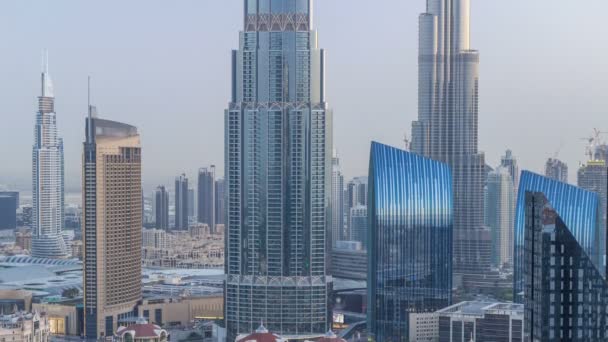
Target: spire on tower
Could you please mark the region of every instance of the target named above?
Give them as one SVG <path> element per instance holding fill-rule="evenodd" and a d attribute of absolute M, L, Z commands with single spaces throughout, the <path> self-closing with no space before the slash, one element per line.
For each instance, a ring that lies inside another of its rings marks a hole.
<path fill-rule="evenodd" d="M 48 97 L 53 98 L 54 96 L 53 86 L 52 81 L 50 77 L 48 69 L 49 69 L 48 62 L 48 50 L 44 49 L 42 55 L 42 69 L 41 80 L 42 78 L 41 87 L 41 97 Z"/>

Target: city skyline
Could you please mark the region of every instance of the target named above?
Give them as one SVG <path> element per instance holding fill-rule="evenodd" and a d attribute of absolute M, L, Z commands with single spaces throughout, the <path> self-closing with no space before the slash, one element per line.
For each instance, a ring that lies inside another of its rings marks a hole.
<path fill-rule="evenodd" d="M 102 31 L 82 25 L 91 38 L 80 47 L 67 48 L 65 38 L 59 38 L 69 24 L 81 19 L 72 19 L 56 26 L 48 25 L 48 19 L 16 21 L 32 9 L 25 5 L 4 3 L 0 5 L 2 21 L 15 36 L 30 38 L 17 41 L 7 36 L 7 63 L 0 66 L 0 73 L 8 75 L 0 80 L 0 92 L 11 93 L 0 113 L 14 117 L 11 130 L 0 138 L 0 153 L 11 162 L 0 177 L 0 183 L 26 188 L 28 181 L 23 175 L 29 169 L 27 135 L 22 133 L 31 125 L 28 117 L 35 93 L 40 50 L 49 47 L 52 70 L 61 99 L 57 104 L 63 120 L 58 124 L 66 143 L 66 183 L 68 190 L 79 187 L 79 137 L 75 128 L 86 105 L 86 75 L 93 75 L 93 99 L 105 108 L 119 114 L 124 121 L 137 123 L 146 138 L 147 150 L 152 152 L 146 160 L 145 189 L 152 189 L 158 184 L 170 184 L 171 176 L 185 169 L 191 178 L 200 166 L 213 163 L 222 166 L 222 149 L 205 148 L 201 157 L 179 163 L 166 149 L 187 145 L 197 146 L 195 128 L 212 140 L 221 141 L 223 103 L 218 99 L 226 98 L 229 91 L 228 81 L 219 77 L 230 69 L 226 57 L 236 41 L 230 34 L 240 23 L 229 15 L 243 6 L 239 0 L 218 6 L 190 2 L 171 8 L 170 14 L 185 15 L 184 22 L 170 29 L 158 37 L 163 43 L 174 35 L 201 35 L 203 41 L 219 46 L 211 52 L 177 41 L 169 44 L 171 53 L 155 51 L 156 45 L 146 40 L 132 46 L 127 44 L 127 38 L 134 39 L 143 31 L 131 30 L 127 19 L 137 6 L 131 3 L 117 19 L 117 25 L 128 34 L 124 39 L 117 35 L 117 29 Z M 590 27 L 588 23 L 562 25 L 568 15 L 592 16 L 607 11 L 608 4 L 597 2 L 580 6 L 564 1 L 562 6 L 545 7 L 547 0 L 532 3 L 517 0 L 504 4 L 473 3 L 473 45 L 482 51 L 480 130 L 480 150 L 485 151 L 488 165 L 496 165 L 503 150 L 508 147 L 519 157 L 522 167 L 540 172 L 546 159 L 560 150 L 559 158 L 570 164 L 570 180 L 575 179 L 576 165 L 583 160 L 585 143 L 579 139 L 596 127 L 602 129 L 600 115 L 607 104 L 601 95 L 608 70 L 601 61 L 605 56 L 586 44 L 606 31 L 605 27 Z M 371 19 L 387 16 L 386 22 L 378 22 L 366 32 L 350 23 L 343 23 L 323 36 L 323 44 L 333 51 L 328 57 L 328 79 L 333 80 L 327 88 L 336 109 L 335 146 L 342 157 L 344 172 L 347 178 L 366 174 L 366 162 L 358 152 L 373 138 L 401 147 L 403 135 L 416 116 L 416 66 L 417 14 L 424 11 L 424 3 L 388 1 L 382 8 L 369 8 L 356 1 L 352 3 L 352 18 L 362 20 L 364 11 Z M 356 41 L 344 35 L 351 30 L 364 37 L 376 36 L 381 31 L 388 36 L 370 42 L 372 49 L 385 55 L 385 67 L 370 61 L 370 50 L 346 59 Z M 332 26 L 332 17 L 346 1 L 318 2 L 316 20 L 318 29 Z M 498 27 L 516 16 L 530 19 L 542 13 L 548 18 L 545 26 L 525 22 L 509 33 Z M 219 20 L 195 20 L 187 12 L 201 13 L 204 17 L 213 10 L 221 18 L 220 37 L 212 37 L 206 31 Z M 45 4 L 28 15 L 38 16 L 47 10 L 52 18 L 63 18 L 62 6 L 49 6 Z M 103 6 L 78 4 L 66 12 L 74 14 L 86 10 L 108 11 Z M 361 86 L 344 86 L 343 82 L 355 70 L 361 71 Z M 180 119 L 160 127 L 155 121 L 168 113 Z M 539 63 L 566 43 L 572 49 L 552 56 L 552 63 Z M 167 7 L 152 4 L 146 11 L 152 19 Z M 355 137 L 351 133 L 354 125 L 364 124 L 369 129 Z M 112 56 L 98 50 L 109 47 L 118 48 L 125 53 Z M 513 139 L 510 133 L 517 127 L 524 129 L 524 139 Z M 357 94 L 368 93 L 369 104 L 351 100 Z M 588 56 L 584 68 L 574 64 L 579 56 Z M 525 86 L 513 87 L 515 80 L 525 76 Z M 384 84 L 378 80 L 385 77 L 387 84 L 371 89 L 364 84 Z M 504 106 L 504 96 L 514 99 L 512 106 Z M 167 155 L 168 161 L 162 164 L 155 155 Z M 199 108 L 200 95 L 209 107 Z M 404 101 L 405 105 L 394 111 L 397 101 Z M 147 21 L 141 26 L 156 33 Z M 77 33 L 70 33 L 67 39 L 80 38 Z M 504 65 L 507 55 L 514 65 Z M 524 58 L 520 51 L 524 48 L 529 51 Z M 549 116 L 556 118 L 555 122 L 545 122 Z M 566 121 L 576 114 L 576 122 Z M 523 128 L 517 120 L 526 120 Z M 166 133 L 176 139 L 164 139 Z M 375 120 L 378 114 L 386 120 Z M 535 134 L 541 127 L 544 134 Z"/>

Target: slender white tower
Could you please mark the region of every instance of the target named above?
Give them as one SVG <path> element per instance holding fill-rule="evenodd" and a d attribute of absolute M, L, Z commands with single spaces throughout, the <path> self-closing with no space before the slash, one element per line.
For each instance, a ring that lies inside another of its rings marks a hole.
<path fill-rule="evenodd" d="M 33 184 L 33 225 L 32 256 L 44 258 L 64 258 L 68 256 L 66 244 L 62 236 L 62 230 L 64 214 L 64 170 L 63 141 L 57 135 L 56 115 L 54 107 L 54 96 L 52 83 L 48 71 L 48 56 L 44 56 L 43 69 L 41 76 L 41 94 L 38 98 L 39 107 L 36 117 L 32 162 Z"/>

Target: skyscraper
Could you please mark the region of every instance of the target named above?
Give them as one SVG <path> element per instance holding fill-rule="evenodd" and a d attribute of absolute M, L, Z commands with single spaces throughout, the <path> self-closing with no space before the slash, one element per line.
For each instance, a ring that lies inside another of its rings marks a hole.
<path fill-rule="evenodd" d="M 226 214 L 225 211 L 225 182 L 223 178 L 216 180 L 215 187 L 215 219 L 216 225 L 224 225 L 226 220 L 225 219 Z"/>
<path fill-rule="evenodd" d="M 348 240 L 361 242 L 363 249 L 367 249 L 368 220 L 367 210 L 367 206 L 358 205 L 350 209 L 349 217 L 349 221 L 351 222 L 350 232 L 350 236 Z"/>
<path fill-rule="evenodd" d="M 368 186 L 368 176 L 362 177 L 361 175 L 360 177 L 356 177 L 349 181 L 346 187 L 346 192 L 344 196 L 345 206 L 346 226 L 346 230 L 344 233 L 344 238 L 349 238 L 352 234 L 351 229 L 352 224 L 350 220 L 350 213 L 351 209 L 360 206 L 367 206 Z"/>
<path fill-rule="evenodd" d="M 155 192 L 155 208 L 156 224 L 156 228 L 162 230 L 166 231 L 170 229 L 169 224 L 169 195 L 165 187 L 166 186 L 158 186 Z"/>
<path fill-rule="evenodd" d="M 600 236 L 606 237 L 607 212 L 608 198 L 608 167 L 605 160 L 590 160 L 585 165 L 581 165 L 577 174 L 577 183 L 580 188 L 596 193 L 598 195 L 600 203 Z M 601 247 L 603 251 L 606 251 L 606 242 L 603 238 L 601 241 L 602 245 Z"/>
<path fill-rule="evenodd" d="M 132 316 L 137 303 L 141 298 L 142 228 L 143 224 L 141 206 L 141 152 L 140 139 L 137 128 L 123 123 L 101 119 L 93 115 L 94 110 L 90 105 L 86 128 L 86 140 L 84 144 L 83 171 L 83 209 L 84 223 L 83 234 L 84 256 L 83 266 L 84 302 L 84 333 L 87 338 L 94 339 L 112 336 L 118 327 L 118 321 Z"/>
<path fill-rule="evenodd" d="M 188 191 L 188 214 L 189 220 L 195 220 L 196 218 L 196 212 L 197 210 L 195 200 L 195 191 L 193 188 L 189 188 Z"/>
<path fill-rule="evenodd" d="M 513 246 L 514 210 L 515 200 L 515 189 L 512 176 L 507 168 L 502 166 L 489 173 L 486 185 L 485 200 L 485 224 L 491 230 L 492 240 L 492 262 L 494 266 L 501 267 L 506 264 L 512 264 Z"/>
<path fill-rule="evenodd" d="M 0 230 L 13 230 L 17 228 L 17 210 L 19 207 L 19 192 L 14 192 L 0 191 Z"/>
<path fill-rule="evenodd" d="M 332 159 L 332 178 L 331 199 L 330 203 L 331 207 L 331 229 L 332 247 L 335 246 L 336 241 L 346 240 L 346 235 L 344 229 L 344 207 L 344 177 L 341 170 L 339 158 L 336 151 L 334 151 L 334 155 Z"/>
<path fill-rule="evenodd" d="M 419 17 L 419 77 L 418 120 L 412 123 L 412 152 L 449 164 L 452 170 L 454 185 L 454 272 L 464 274 L 480 274 L 490 267 L 490 258 L 478 251 L 487 249 L 490 243 L 489 234 L 484 226 L 483 197 L 485 158 L 478 150 L 478 127 L 479 53 L 470 47 L 470 0 L 427 0 L 427 11 Z"/>
<path fill-rule="evenodd" d="M 545 176 L 552 179 L 565 183 L 568 183 L 568 165 L 563 162 L 557 159 L 549 158 L 545 165 Z"/>
<path fill-rule="evenodd" d="M 586 229 L 577 225 L 585 222 L 581 220 L 569 221 L 575 226 L 569 226 L 552 205 L 542 192 L 525 192 L 525 227 L 524 282 L 525 286 L 524 305 L 524 329 L 525 341 L 553 342 L 562 341 L 606 341 L 608 337 L 606 327 L 608 323 L 608 283 L 602 275 L 603 272 L 591 258 L 579 241 L 573 231 Z M 597 213 L 598 198 L 596 194 L 588 193 L 590 200 L 584 203 L 577 202 L 571 203 L 570 207 L 586 214 L 591 210 Z M 584 193 L 582 189 L 572 191 Z"/>
<path fill-rule="evenodd" d="M 32 194 L 33 208 L 33 225 L 32 256 L 46 258 L 64 258 L 69 255 L 67 246 L 62 236 L 62 230 L 64 222 L 64 169 L 63 140 L 58 137 L 57 120 L 54 105 L 54 91 L 51 79 L 48 72 L 48 61 L 46 61 L 44 69 L 41 75 L 41 94 L 38 98 L 39 109 L 36 115 L 36 122 L 34 132 L 34 141 L 32 157 L 32 178 L 33 190 Z"/>
<path fill-rule="evenodd" d="M 409 336 L 409 313 L 432 312 L 451 304 L 452 279 L 452 228 L 453 200 L 451 171 L 447 165 L 421 156 L 374 142 L 371 147 L 369 179 L 370 195 L 368 209 L 371 224 L 368 234 L 368 300 L 367 327 L 371 341 L 386 342 L 407 341 Z"/>
<path fill-rule="evenodd" d="M 203 168 L 199 169 L 198 180 L 198 222 L 207 224 L 210 228 L 212 232 L 214 232 L 216 223 L 215 210 L 216 198 L 215 200 L 216 191 L 215 187 L 216 183 L 215 178 L 215 166 L 213 164 L 208 168 Z"/>
<path fill-rule="evenodd" d="M 175 178 L 175 226 L 175 230 L 188 230 L 189 226 L 188 211 L 189 202 L 188 189 L 188 179 L 185 174 L 183 174 Z"/>
<path fill-rule="evenodd" d="M 603 275 L 605 271 L 603 267 L 603 241 L 606 237 L 600 236 L 599 217 L 599 202 L 596 194 L 568 184 L 527 171 L 522 171 L 520 181 L 517 203 L 515 209 L 514 264 L 514 301 L 523 303 L 524 281 L 524 266 L 526 211 L 526 192 L 542 192 L 553 208 L 570 230 L 589 258 L 593 262 Z"/>
<path fill-rule="evenodd" d="M 332 285 L 326 261 L 329 241 L 329 206 L 331 179 L 331 113 L 325 101 L 324 81 L 325 53 L 317 46 L 317 35 L 312 26 L 312 0 L 246 0 L 244 11 L 244 28 L 240 35 L 240 49 L 232 52 L 232 97 L 225 117 L 227 204 L 225 320 L 229 339 L 242 332 L 251 332 L 263 321 L 267 328 L 284 336 L 323 335 L 329 328 L 328 295 Z"/>
<path fill-rule="evenodd" d="M 506 169 L 509 173 L 512 179 L 513 184 L 515 189 L 517 189 L 519 184 L 519 178 L 520 174 L 519 169 L 518 162 L 516 158 L 513 154 L 511 150 L 506 150 L 505 155 L 501 157 L 501 166 Z"/>

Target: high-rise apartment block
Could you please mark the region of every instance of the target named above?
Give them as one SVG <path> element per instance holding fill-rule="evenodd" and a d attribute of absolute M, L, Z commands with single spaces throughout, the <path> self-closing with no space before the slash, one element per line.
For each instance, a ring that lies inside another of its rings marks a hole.
<path fill-rule="evenodd" d="M 367 249 L 368 222 L 367 207 L 368 206 L 358 205 L 350 209 L 349 220 L 351 225 L 350 230 L 350 234 L 349 241 L 357 241 L 361 243 L 363 249 Z"/>
<path fill-rule="evenodd" d="M 513 154 L 511 150 L 506 150 L 505 155 L 501 157 L 501 162 L 500 166 L 507 170 L 512 179 L 512 182 L 516 190 L 518 188 L 519 182 L 520 173 L 517 159 Z"/>
<path fill-rule="evenodd" d="M 142 234 L 141 155 L 140 137 L 135 127 L 123 123 L 101 119 L 93 115 L 94 110 L 90 107 L 86 128 L 86 140 L 84 144 L 83 169 L 83 214 L 84 218 L 83 233 L 84 256 L 83 265 L 84 305 L 84 334 L 87 338 L 94 339 L 112 336 L 118 327 L 119 321 L 134 315 L 134 309 L 141 297 Z"/>
<path fill-rule="evenodd" d="M 606 160 L 597 159 L 589 161 L 584 165 L 581 165 L 577 174 L 577 183 L 580 188 L 596 193 L 598 195 L 600 203 L 599 207 L 600 213 L 600 223 L 599 221 L 600 237 L 607 237 L 607 216 L 608 194 L 608 166 Z M 606 241 L 605 238 L 601 240 L 602 245 L 601 247 L 602 251 L 606 252 Z"/>
<path fill-rule="evenodd" d="M 564 183 L 568 183 L 568 165 L 563 162 L 557 159 L 553 158 L 549 158 L 545 165 L 545 176 L 547 177 Z"/>
<path fill-rule="evenodd" d="M 226 191 L 225 182 L 223 178 L 216 180 L 215 185 L 215 221 L 216 225 L 224 225 L 226 220 L 226 214 L 225 210 L 226 208 L 225 201 Z"/>
<path fill-rule="evenodd" d="M 490 250 L 491 239 L 487 229 L 484 225 L 483 198 L 485 171 L 485 157 L 478 149 L 479 53 L 470 47 L 470 0 L 427 0 L 427 11 L 419 17 L 419 47 L 418 120 L 412 124 L 412 152 L 446 163 L 451 167 L 454 184 L 454 272 L 462 274 L 481 274 L 489 269 L 491 261 L 488 252 L 478 252 Z"/>
<path fill-rule="evenodd" d="M 165 187 L 166 186 L 158 186 L 155 192 L 155 205 L 156 229 L 158 229 L 166 231 L 170 229 L 169 222 L 169 194 Z"/>
<path fill-rule="evenodd" d="M 332 172 L 331 199 L 330 203 L 331 207 L 331 229 L 332 247 L 335 247 L 336 242 L 347 239 L 344 228 L 345 224 L 344 210 L 345 206 L 344 201 L 344 176 L 341 169 L 339 158 L 336 152 L 334 150 L 334 155 L 332 159 Z"/>
<path fill-rule="evenodd" d="M 579 212 L 579 220 L 566 220 L 542 192 L 525 192 L 525 234 L 524 271 L 525 341 L 553 342 L 562 341 L 608 341 L 608 283 L 602 274 L 602 270 L 590 257 L 587 250 L 579 241 L 580 236 L 576 231 L 585 231 L 585 220 L 580 220 L 583 216 L 594 212 L 593 218 L 598 219 L 597 206 L 599 202 L 597 195 L 580 189 L 571 189 L 571 193 L 565 201 L 572 200 L 568 210 Z M 575 201 L 579 195 L 589 200 L 583 202 Z"/>
<path fill-rule="evenodd" d="M 216 212 L 215 208 L 216 202 L 216 193 L 215 166 L 212 166 L 208 168 L 200 168 L 198 175 L 198 222 L 203 223 L 208 225 L 212 231 L 215 231 L 216 219 Z"/>
<path fill-rule="evenodd" d="M 352 208 L 359 206 L 367 206 L 368 198 L 368 177 L 359 176 L 352 179 L 346 184 L 346 188 L 344 196 L 345 208 L 346 225 L 344 235 L 344 239 L 349 239 L 352 234 L 351 229 L 352 224 L 350 220 L 350 212 Z"/>
<path fill-rule="evenodd" d="M 19 192 L 0 191 L 0 230 L 13 230 L 17 228 L 17 210 L 19 207 Z"/>
<path fill-rule="evenodd" d="M 525 276 L 524 272 L 525 268 L 526 234 L 526 196 L 527 192 L 538 192 L 543 194 L 575 238 L 577 242 L 603 276 L 605 272 L 603 259 L 604 253 L 602 248 L 605 244 L 599 225 L 600 212 L 598 195 L 592 192 L 527 171 L 522 171 L 517 202 L 515 210 L 514 265 L 514 301 L 523 302 Z"/>
<path fill-rule="evenodd" d="M 175 208 L 175 230 L 183 230 L 187 231 L 189 226 L 189 216 L 188 210 L 189 204 L 188 183 L 188 179 L 185 174 L 183 174 L 175 178 L 175 200 L 174 204 Z"/>
<path fill-rule="evenodd" d="M 377 143 L 371 143 L 368 214 L 371 224 L 368 234 L 368 302 L 367 327 L 371 341 L 407 341 L 409 334 L 409 314 L 436 311 L 451 304 L 452 294 L 452 241 L 453 207 L 452 176 L 448 165 L 401 150 Z"/>
<path fill-rule="evenodd" d="M 244 4 L 244 26 L 239 36 L 240 48 L 232 53 L 232 97 L 225 114 L 225 149 L 227 198 L 225 319 L 229 340 L 239 334 L 252 332 L 263 321 L 267 327 L 289 339 L 293 336 L 322 336 L 329 328 L 331 317 L 328 307 L 328 296 L 332 286 L 332 278 L 328 275 L 329 225 L 329 207 L 331 179 L 332 123 L 331 113 L 325 100 L 325 52 L 317 47 L 317 32 L 313 28 L 313 0 L 246 0 Z"/>
<path fill-rule="evenodd" d="M 67 246 L 62 236 L 62 232 L 64 221 L 64 167 L 63 140 L 58 136 L 57 121 L 54 103 L 55 103 L 54 90 L 48 71 L 48 65 L 41 75 L 41 94 L 38 98 L 38 109 L 34 132 L 34 142 L 32 154 L 32 179 L 33 225 L 32 256 L 44 258 L 66 258 L 69 254 Z"/>
<path fill-rule="evenodd" d="M 486 185 L 485 198 L 485 224 L 491 230 L 492 240 L 492 262 L 495 267 L 501 267 L 506 264 L 511 265 L 513 261 L 513 238 L 515 195 L 515 188 L 512 175 L 507 168 L 502 166 L 488 174 Z"/>

